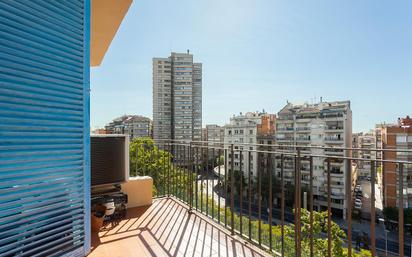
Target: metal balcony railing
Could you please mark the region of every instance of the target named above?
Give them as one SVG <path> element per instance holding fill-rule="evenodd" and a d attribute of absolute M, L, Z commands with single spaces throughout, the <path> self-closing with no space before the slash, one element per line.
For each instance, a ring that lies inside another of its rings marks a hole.
<path fill-rule="evenodd" d="M 159 163 L 164 173 L 154 178 L 158 196 L 175 197 L 190 206 L 190 211 L 196 211 L 205 214 L 218 223 L 226 227 L 233 235 L 237 234 L 273 254 L 279 256 L 319 256 L 321 250 L 314 241 L 325 240 L 326 249 L 322 252 L 323 256 L 336 256 L 336 252 L 341 252 L 346 256 L 359 256 L 359 250 L 363 247 L 370 250 L 372 256 L 386 251 L 399 256 L 410 256 L 410 240 L 405 233 L 404 204 L 399 204 L 397 226 L 388 242 L 383 242 L 382 224 L 377 224 L 379 216 L 375 204 L 370 204 L 368 212 L 371 221 L 367 223 L 369 228 L 366 234 L 359 235 L 357 227 L 365 228 L 365 222 L 361 225 L 354 219 L 355 189 L 353 170 L 353 164 L 365 160 L 352 157 L 351 153 L 363 150 L 358 148 L 305 146 L 305 149 L 316 148 L 339 150 L 346 152 L 344 156 L 319 155 L 303 153 L 297 145 L 228 144 L 200 141 L 196 142 L 158 141 L 156 145 L 154 156 L 145 156 L 146 147 L 136 152 L 137 158 L 164 158 Z M 362 182 L 370 187 L 370 203 L 376 203 L 376 182 L 382 180 L 377 171 L 386 163 L 395 164 L 398 171 L 395 176 L 403 177 L 405 166 L 412 165 L 412 162 L 396 160 L 367 160 L 371 162 L 370 173 L 370 180 Z M 332 175 L 337 170 L 330 164 L 337 161 L 345 164 L 343 181 L 346 193 L 343 195 L 332 192 Z M 314 162 L 323 164 L 324 172 L 323 176 L 314 178 Z M 292 181 L 286 178 L 285 166 L 292 168 Z M 321 210 L 327 211 L 323 221 L 316 220 Z M 393 149 L 367 149 L 375 152 L 398 151 Z M 337 240 L 334 233 L 337 225 L 342 231 Z M 398 194 L 398 203 L 405 203 L 403 194 Z M 325 186 L 324 192 L 314 192 L 315 188 Z M 234 155 L 243 156 L 236 162 L 231 160 Z M 404 186 L 401 182 L 398 186 L 398 192 L 403 192 Z M 302 161 L 308 161 L 310 165 L 303 168 Z M 306 179 L 302 181 L 302 173 L 305 169 Z M 339 202 L 335 202 L 337 195 L 341 196 Z M 315 198 L 314 193 L 323 195 Z M 412 153 L 412 150 L 400 150 L 406 152 Z M 251 158 L 252 154 L 258 158 Z"/>

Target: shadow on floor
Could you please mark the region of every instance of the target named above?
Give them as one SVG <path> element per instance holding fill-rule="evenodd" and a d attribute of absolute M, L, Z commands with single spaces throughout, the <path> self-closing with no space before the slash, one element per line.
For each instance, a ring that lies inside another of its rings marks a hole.
<path fill-rule="evenodd" d="M 201 215 L 188 213 L 188 207 L 177 200 L 170 198 L 156 199 L 150 207 L 142 207 L 129 209 L 126 218 L 118 222 L 114 222 L 106 224 L 99 233 L 92 233 L 92 250 L 89 256 L 93 257 L 134 256 L 138 257 L 151 256 L 171 256 L 208 257 L 229 256 L 233 257 L 250 256 L 261 257 L 270 255 L 229 235 L 225 229 L 208 218 Z"/>

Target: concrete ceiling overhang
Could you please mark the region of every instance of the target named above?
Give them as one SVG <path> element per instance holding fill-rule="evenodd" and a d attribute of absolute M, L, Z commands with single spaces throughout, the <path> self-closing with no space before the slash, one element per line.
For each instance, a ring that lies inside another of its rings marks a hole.
<path fill-rule="evenodd" d="M 90 66 L 99 66 L 101 63 L 118 29 L 130 6 L 133 0 L 91 0 L 91 30 L 90 53 Z"/>

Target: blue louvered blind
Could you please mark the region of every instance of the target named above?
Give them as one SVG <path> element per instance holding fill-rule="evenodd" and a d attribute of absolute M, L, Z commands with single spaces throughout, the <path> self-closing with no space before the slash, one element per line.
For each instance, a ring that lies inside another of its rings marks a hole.
<path fill-rule="evenodd" d="M 83 254 L 86 237 L 85 226 L 88 187 L 85 181 L 88 168 L 87 155 L 88 129 L 88 51 L 85 43 L 88 14 L 87 0 L 35 0 L 0 0 L 0 256 L 54 256 Z"/>

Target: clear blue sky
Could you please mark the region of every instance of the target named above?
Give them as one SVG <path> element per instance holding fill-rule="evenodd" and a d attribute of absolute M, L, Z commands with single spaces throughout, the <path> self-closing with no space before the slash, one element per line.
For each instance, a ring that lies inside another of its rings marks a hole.
<path fill-rule="evenodd" d="M 101 66 L 91 70 L 91 126 L 103 126 L 113 118 L 125 114 L 139 114 L 152 117 L 152 57 L 168 57 L 171 51 L 184 52 L 188 49 L 194 54 L 195 61 L 203 63 L 203 125 L 213 123 L 226 124 L 233 113 L 260 110 L 277 113 L 288 100 L 296 103 L 311 102 L 313 98 L 322 96 L 325 101 L 350 100 L 352 105 L 354 131 L 366 131 L 381 121 L 394 122 L 399 116 L 412 115 L 412 0 L 348 0 L 342 1 L 320 0 L 293 1 L 287 0 L 145 0 L 135 0 L 132 5 L 108 51 Z"/>

